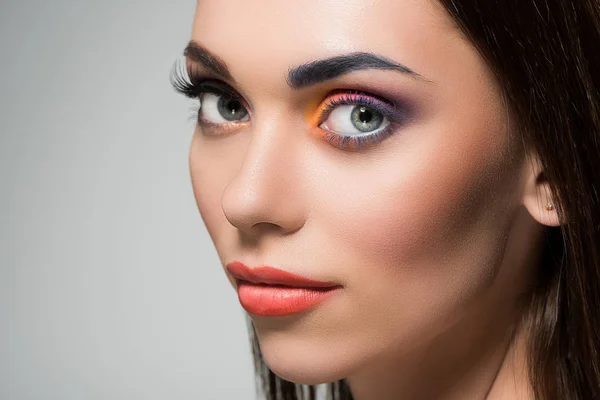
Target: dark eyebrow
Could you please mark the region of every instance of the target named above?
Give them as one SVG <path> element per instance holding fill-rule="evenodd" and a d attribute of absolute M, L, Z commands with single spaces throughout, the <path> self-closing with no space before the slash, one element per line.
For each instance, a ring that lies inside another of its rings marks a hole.
<path fill-rule="evenodd" d="M 208 69 L 224 77 L 233 81 L 233 78 L 230 73 L 226 63 L 220 58 L 209 51 L 198 43 L 192 40 L 187 45 L 183 52 L 184 56 L 193 61 L 200 63 Z"/>
<path fill-rule="evenodd" d="M 379 55 L 367 52 L 356 52 L 352 53 L 314 61 L 289 69 L 287 80 L 289 86 L 295 89 L 306 87 L 328 80 L 353 71 L 368 69 L 373 69 L 394 70 L 431 82 L 408 67 Z"/>
<path fill-rule="evenodd" d="M 355 52 L 349 54 L 332 57 L 309 62 L 290 69 L 286 80 L 291 89 L 299 89 L 326 81 L 347 73 L 359 70 L 371 69 L 394 70 L 430 82 L 430 81 L 406 66 L 379 55 L 367 52 Z M 201 64 L 208 69 L 225 78 L 235 82 L 224 60 L 213 54 L 207 49 L 191 39 L 184 51 L 184 56 L 193 61 Z"/>

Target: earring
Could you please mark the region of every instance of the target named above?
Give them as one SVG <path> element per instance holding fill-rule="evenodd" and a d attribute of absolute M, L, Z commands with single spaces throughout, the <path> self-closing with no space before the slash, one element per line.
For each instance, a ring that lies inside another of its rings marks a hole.
<path fill-rule="evenodd" d="M 547 211 L 552 211 L 554 208 L 553 204 L 551 203 L 553 202 L 548 202 L 545 207 Z"/>

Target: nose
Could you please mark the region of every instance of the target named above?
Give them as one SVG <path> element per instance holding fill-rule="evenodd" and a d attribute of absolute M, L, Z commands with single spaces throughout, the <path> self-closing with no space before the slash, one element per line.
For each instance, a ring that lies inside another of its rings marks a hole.
<path fill-rule="evenodd" d="M 282 130 L 294 128 L 289 126 L 285 128 L 282 123 L 276 121 L 266 122 L 259 124 L 254 123 L 241 168 L 224 189 L 221 200 L 222 209 L 228 221 L 247 235 L 254 238 L 266 231 L 276 231 L 282 234 L 288 234 L 301 228 L 305 221 L 302 192 L 301 142 Z"/>

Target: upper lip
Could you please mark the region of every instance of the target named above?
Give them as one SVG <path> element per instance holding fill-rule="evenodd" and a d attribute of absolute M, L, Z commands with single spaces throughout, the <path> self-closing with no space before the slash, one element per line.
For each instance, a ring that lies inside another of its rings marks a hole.
<path fill-rule="evenodd" d="M 233 261 L 226 265 L 226 270 L 238 280 L 254 283 L 260 283 L 274 285 L 281 285 L 302 288 L 320 288 L 341 286 L 331 282 L 325 282 L 308 279 L 270 266 L 262 266 L 251 268 L 238 261 Z"/>

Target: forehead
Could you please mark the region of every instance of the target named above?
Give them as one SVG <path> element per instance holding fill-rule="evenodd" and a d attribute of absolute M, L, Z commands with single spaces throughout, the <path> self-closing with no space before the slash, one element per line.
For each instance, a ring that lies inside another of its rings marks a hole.
<path fill-rule="evenodd" d="M 316 59 L 358 51 L 370 51 L 389 57 L 430 78 L 435 78 L 452 68 L 450 61 L 462 52 L 473 52 L 472 48 L 462 39 L 451 18 L 439 4 L 432 0 L 263 0 L 198 0 L 192 37 L 220 57 L 229 65 L 233 75 L 244 75 L 245 71 L 261 72 L 266 75 L 273 74 L 280 75 L 291 67 Z"/>

